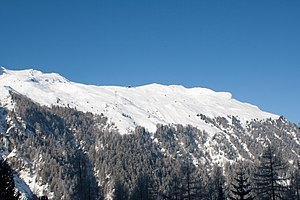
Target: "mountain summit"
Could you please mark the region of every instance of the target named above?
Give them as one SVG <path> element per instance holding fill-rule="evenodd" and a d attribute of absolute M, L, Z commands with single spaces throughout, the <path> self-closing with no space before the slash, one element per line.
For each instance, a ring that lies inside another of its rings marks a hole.
<path fill-rule="evenodd" d="M 252 119 L 262 119 L 271 118 L 276 119 L 280 116 L 261 111 L 258 107 L 245 103 L 243 103 L 233 98 L 231 94 L 226 92 L 216 92 L 212 90 L 204 88 L 187 88 L 177 85 L 168 85 L 152 84 L 136 87 L 99 86 L 91 85 L 86 85 L 70 81 L 56 73 L 44 73 L 32 69 L 24 70 L 9 70 L 2 67 L 0 78 L 0 100 L 9 104 L 8 97 L 8 90 L 12 90 L 26 96 L 39 104 L 48 106 L 55 105 L 73 108 L 85 112 L 91 112 L 95 114 L 102 114 L 108 118 L 110 123 L 115 123 L 115 128 L 122 134 L 131 133 L 137 125 L 144 127 L 151 132 L 155 132 L 157 124 L 176 124 L 191 125 L 203 129 L 210 128 L 212 133 L 219 131 L 208 126 L 200 116 L 201 114 L 210 117 L 224 117 L 228 119 L 232 116 L 236 117 L 244 124 Z M 13 105 L 6 105 L 10 107 Z"/>

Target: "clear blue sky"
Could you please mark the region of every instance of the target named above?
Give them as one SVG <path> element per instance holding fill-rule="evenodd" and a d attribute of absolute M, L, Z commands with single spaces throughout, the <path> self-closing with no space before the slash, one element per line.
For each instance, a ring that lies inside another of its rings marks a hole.
<path fill-rule="evenodd" d="M 91 84 L 104 85 L 141 85 L 154 82 L 165 84 L 179 84 L 189 87 L 206 87 L 218 91 L 231 91 L 236 99 L 258 105 L 261 109 L 282 115 L 299 124 L 300 117 L 300 0 L 294 0 L 174 0 L 118 0 L 97 1 L 37 0 L 20 1 L 14 0 L 0 0 L 0 64 L 11 69 L 33 68 L 46 72 L 57 72 L 73 81 Z"/>

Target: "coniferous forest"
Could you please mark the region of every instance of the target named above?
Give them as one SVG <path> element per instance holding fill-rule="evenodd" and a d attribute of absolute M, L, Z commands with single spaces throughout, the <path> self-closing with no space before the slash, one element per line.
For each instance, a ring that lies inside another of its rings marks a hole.
<path fill-rule="evenodd" d="M 98 199 L 133 200 L 159 200 L 163 199 L 178 200 L 184 199 L 189 200 L 195 199 L 214 200 L 230 199 L 235 200 L 253 200 L 300 199 L 300 166 L 299 162 L 300 148 L 299 140 L 300 132 L 298 126 L 281 117 L 276 120 L 267 119 L 263 121 L 255 120 L 248 122 L 246 127 L 241 126 L 239 120 L 232 116 L 230 124 L 225 118 L 210 118 L 199 113 L 200 117 L 208 123 L 221 127 L 226 131 L 232 131 L 231 137 L 227 137 L 221 132 L 214 135 L 208 145 L 208 133 L 191 126 L 158 124 L 156 133 L 151 133 L 142 127 L 137 127 L 132 134 L 121 135 L 108 120 L 104 115 L 95 115 L 91 113 L 84 113 L 71 108 L 54 106 L 50 108 L 42 106 L 19 94 L 11 92 L 12 98 L 16 106 L 14 110 L 10 111 L 1 107 L 0 112 L 4 116 L 1 125 L 7 134 L 0 135 L 1 155 L 9 155 L 0 160 L 0 199 L 16 199 L 20 198 L 35 199 L 51 199 L 94 200 Z M 36 184 L 43 187 L 30 188 L 30 192 L 25 194 L 20 187 L 20 178 L 25 173 L 35 178 Z"/>

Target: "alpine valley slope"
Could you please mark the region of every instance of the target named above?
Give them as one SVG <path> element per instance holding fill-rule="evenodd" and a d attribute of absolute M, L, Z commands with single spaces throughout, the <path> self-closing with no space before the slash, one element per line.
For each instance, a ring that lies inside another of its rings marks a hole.
<path fill-rule="evenodd" d="M 143 126 L 151 132 L 155 132 L 157 124 L 174 124 L 191 125 L 212 134 L 221 131 L 204 122 L 199 116 L 199 113 L 209 117 L 224 117 L 229 119 L 229 116 L 235 116 L 244 124 L 252 119 L 264 119 L 268 118 L 277 119 L 277 115 L 261 111 L 258 107 L 233 99 L 231 94 L 226 92 L 217 92 L 204 88 L 186 88 L 182 86 L 174 85 L 167 86 L 158 84 L 152 84 L 143 86 L 135 87 L 100 86 L 88 85 L 72 82 L 55 73 L 46 74 L 32 69 L 16 71 L 12 70 L 8 70 L 2 67 L 0 78 L 0 100 L 6 107 L 11 108 L 9 90 L 15 91 L 28 97 L 39 104 L 48 106 L 55 105 L 74 108 L 80 111 L 98 114 L 102 113 L 109 119 L 109 123 L 114 123 L 116 128 L 122 134 L 132 133 L 136 126 Z"/>

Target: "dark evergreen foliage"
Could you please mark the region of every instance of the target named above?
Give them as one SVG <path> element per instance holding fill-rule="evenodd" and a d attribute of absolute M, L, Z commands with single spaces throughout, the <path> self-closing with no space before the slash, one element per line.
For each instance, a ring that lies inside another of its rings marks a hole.
<path fill-rule="evenodd" d="M 181 179 L 180 181 L 182 185 L 182 195 L 181 195 L 183 199 L 191 200 L 197 198 L 197 192 L 199 188 L 196 187 L 198 186 L 197 183 L 198 183 L 196 179 L 195 172 L 196 171 L 195 167 L 191 161 L 191 160 L 188 159 L 185 163 L 184 161 L 181 171 Z"/>
<path fill-rule="evenodd" d="M 214 165 L 213 168 L 211 176 L 212 176 L 212 194 L 212 198 L 215 199 L 220 200 L 224 200 L 225 198 L 224 185 L 225 187 L 225 178 L 223 172 L 223 168 L 216 165 Z"/>
<path fill-rule="evenodd" d="M 4 161 L 0 156 L 0 199 L 3 200 L 18 200 L 18 199 L 20 195 L 18 191 L 16 190 L 14 181 L 13 176 L 13 172 L 9 165 L 8 165 L 6 161 Z"/>
<path fill-rule="evenodd" d="M 120 178 L 116 178 L 115 180 L 114 187 L 114 192 L 113 199 L 116 200 L 128 200 L 129 198 L 129 193 L 128 188 L 118 179 Z"/>
<path fill-rule="evenodd" d="M 236 177 L 234 178 L 235 182 L 235 183 L 230 184 L 232 185 L 231 194 L 229 197 L 231 200 L 253 200 L 254 198 L 251 194 L 252 188 L 250 184 L 249 176 L 248 178 L 243 167 L 240 167 L 238 172 L 236 173 Z"/>
<path fill-rule="evenodd" d="M 46 196 L 43 196 L 39 197 L 39 200 L 48 200 L 48 197 Z"/>
<path fill-rule="evenodd" d="M 288 179 L 285 173 L 287 169 L 287 165 L 286 164 L 281 157 L 276 151 L 274 147 L 268 146 L 264 151 L 260 159 L 260 162 L 256 173 L 254 174 L 257 193 L 258 194 L 258 198 L 263 199 L 277 200 L 278 199 L 284 199 L 285 194 L 288 190 L 287 183 Z"/>
<path fill-rule="evenodd" d="M 135 200 L 139 199 L 148 200 L 153 200 L 158 199 L 158 197 L 156 185 L 151 176 L 147 175 L 148 174 L 144 174 L 139 176 L 134 188 L 131 196 L 130 199 Z"/>

